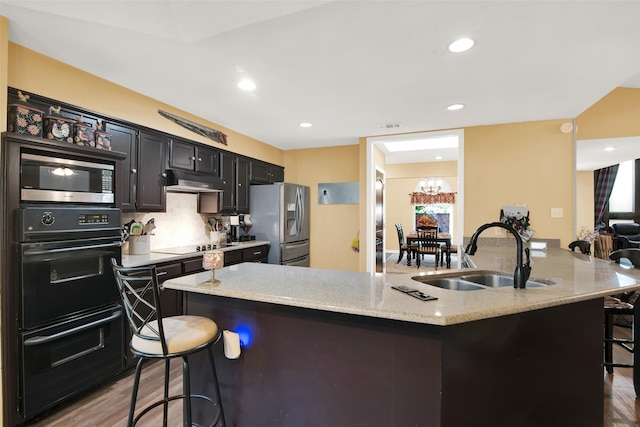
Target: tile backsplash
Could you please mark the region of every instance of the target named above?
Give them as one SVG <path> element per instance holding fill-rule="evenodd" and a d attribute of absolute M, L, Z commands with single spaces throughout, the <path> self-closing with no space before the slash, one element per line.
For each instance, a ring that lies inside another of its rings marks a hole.
<path fill-rule="evenodd" d="M 152 233 L 151 242 L 151 250 L 162 248 L 176 247 L 200 243 L 209 243 L 209 233 L 210 229 L 207 224 L 210 215 L 202 215 L 198 213 L 198 194 L 167 192 L 166 212 L 135 213 L 123 212 L 122 220 L 125 224 L 133 219 L 145 223 L 154 217 L 156 228 Z M 123 247 L 123 254 L 127 249 Z"/>

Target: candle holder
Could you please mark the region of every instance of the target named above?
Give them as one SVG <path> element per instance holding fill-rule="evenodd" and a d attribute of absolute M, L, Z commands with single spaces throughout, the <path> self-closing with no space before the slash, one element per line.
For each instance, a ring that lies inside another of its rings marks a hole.
<path fill-rule="evenodd" d="M 215 279 L 215 270 L 223 268 L 224 264 L 224 252 L 216 250 L 211 250 L 203 252 L 203 268 L 208 271 L 211 271 L 211 280 L 207 282 L 214 284 L 218 284 L 221 282 Z"/>

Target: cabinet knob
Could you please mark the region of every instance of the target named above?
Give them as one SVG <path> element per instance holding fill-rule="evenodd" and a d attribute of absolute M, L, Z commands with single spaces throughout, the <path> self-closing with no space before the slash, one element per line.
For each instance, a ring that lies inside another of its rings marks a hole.
<path fill-rule="evenodd" d="M 137 173 L 137 169 L 133 168 L 132 170 L 131 168 L 131 173 L 136 174 Z"/>
<path fill-rule="evenodd" d="M 165 177 L 166 179 L 167 175 L 166 173 L 162 173 L 161 175 L 164 179 Z"/>
<path fill-rule="evenodd" d="M 196 159 L 194 155 L 193 157 L 192 155 L 191 160 L 195 160 Z"/>
<path fill-rule="evenodd" d="M 200 158 L 196 159 L 200 162 L 202 161 L 202 158 Z"/>

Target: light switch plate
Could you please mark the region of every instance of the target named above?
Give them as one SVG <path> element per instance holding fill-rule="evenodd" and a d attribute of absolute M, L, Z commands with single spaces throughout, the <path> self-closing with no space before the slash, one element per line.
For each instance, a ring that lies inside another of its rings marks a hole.
<path fill-rule="evenodd" d="M 550 214 L 551 218 L 562 218 L 563 216 L 563 208 L 551 208 L 551 210 Z"/>

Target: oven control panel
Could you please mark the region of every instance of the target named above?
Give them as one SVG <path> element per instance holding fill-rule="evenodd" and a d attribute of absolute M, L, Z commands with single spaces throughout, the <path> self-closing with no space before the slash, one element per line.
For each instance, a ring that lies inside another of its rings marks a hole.
<path fill-rule="evenodd" d="M 109 214 L 103 214 L 80 214 L 78 217 L 78 224 L 109 224 Z"/>
<path fill-rule="evenodd" d="M 55 239 L 78 238 L 83 233 L 88 234 L 95 233 L 121 236 L 121 210 L 116 208 L 82 207 L 38 206 L 29 206 L 16 210 L 17 222 L 17 241 L 22 242 L 28 242 L 40 239 L 48 240 Z"/>

